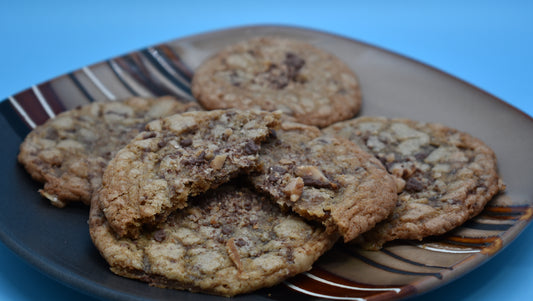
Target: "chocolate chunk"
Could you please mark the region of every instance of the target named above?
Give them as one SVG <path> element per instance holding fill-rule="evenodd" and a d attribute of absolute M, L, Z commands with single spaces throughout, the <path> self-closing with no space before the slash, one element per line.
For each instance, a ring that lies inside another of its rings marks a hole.
<path fill-rule="evenodd" d="M 153 235 L 154 239 L 158 242 L 161 242 L 165 240 L 166 238 L 166 234 L 164 230 L 157 230 L 159 231 L 155 231 Z"/>
<path fill-rule="evenodd" d="M 196 163 L 200 163 L 206 160 L 206 152 L 202 150 L 196 159 Z"/>
<path fill-rule="evenodd" d="M 192 145 L 193 141 L 189 138 L 184 138 L 186 139 L 183 139 L 179 142 L 182 147 L 186 147 Z"/>
<path fill-rule="evenodd" d="M 224 226 L 223 226 L 221 231 L 222 231 L 223 234 L 227 235 L 233 233 L 233 231 L 232 227 L 226 225 Z"/>
<path fill-rule="evenodd" d="M 239 247 L 242 247 L 247 245 L 248 244 L 244 239 L 240 238 L 239 237 L 236 241 L 235 239 L 235 245 Z"/>
<path fill-rule="evenodd" d="M 267 178 L 268 181 L 273 183 L 276 182 L 282 178 L 279 175 L 275 174 L 269 174 Z"/>
<path fill-rule="evenodd" d="M 259 151 L 260 147 L 258 145 L 251 141 L 247 142 L 244 148 L 244 153 L 248 155 L 255 154 Z"/>
<path fill-rule="evenodd" d="M 278 173 L 283 174 L 287 173 L 287 169 L 283 167 L 278 165 L 275 165 L 271 167 L 271 170 L 274 172 Z"/>
<path fill-rule="evenodd" d="M 234 86 L 238 87 L 242 84 L 241 83 L 240 79 L 236 71 L 233 71 L 230 75 L 230 83 Z"/>
<path fill-rule="evenodd" d="M 425 187 L 423 183 L 413 177 L 412 177 L 407 180 L 404 190 L 405 188 L 405 191 L 413 193 L 414 192 L 419 192 L 423 190 L 424 190 Z"/>
<path fill-rule="evenodd" d="M 386 158 L 384 156 L 376 155 L 376 158 L 379 159 L 379 160 L 382 164 L 384 166 L 388 168 L 387 169 L 388 171 L 390 166 L 391 168 L 391 165 L 390 165 L 387 167 L 388 164 L 388 162 Z"/>
<path fill-rule="evenodd" d="M 285 72 L 282 72 L 279 76 L 275 76 L 269 77 L 269 81 L 271 85 L 272 86 L 277 89 L 281 89 L 280 90 L 284 88 L 289 84 L 289 80 Z"/>
<path fill-rule="evenodd" d="M 276 139 L 277 139 L 277 133 L 274 129 L 270 129 L 269 136 L 269 138 Z"/>
<path fill-rule="evenodd" d="M 414 155 L 417 160 L 422 161 L 432 152 L 436 149 L 436 147 L 431 145 L 428 145 L 423 147 L 421 152 L 419 152 Z"/>
<path fill-rule="evenodd" d="M 288 78 L 296 82 L 297 76 L 300 70 L 305 64 L 305 60 L 300 57 L 294 53 L 288 52 L 285 59 L 284 64 L 286 64 L 288 71 Z"/>
<path fill-rule="evenodd" d="M 154 132 L 149 132 L 144 134 L 143 135 L 143 139 L 148 139 L 156 137 L 158 135 Z"/>
<path fill-rule="evenodd" d="M 182 162 L 185 165 L 200 165 L 206 161 L 206 155 L 205 151 L 201 151 L 201 153 L 195 158 L 187 159 L 183 159 Z"/>

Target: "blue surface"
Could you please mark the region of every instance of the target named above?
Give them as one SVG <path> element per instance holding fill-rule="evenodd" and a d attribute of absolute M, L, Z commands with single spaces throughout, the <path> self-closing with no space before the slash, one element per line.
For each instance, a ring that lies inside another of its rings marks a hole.
<path fill-rule="evenodd" d="M 506 101 L 533 117 L 533 75 L 533 1 L 367 1 L 281 1 L 273 0 L 263 3 L 248 1 L 197 1 L 179 5 L 176 1 L 46 1 L 19 1 L 0 0 L 0 100 L 33 85 L 93 63 L 137 49 L 183 36 L 235 26 L 258 24 L 277 24 L 303 26 L 330 32 L 359 40 L 382 47 L 426 63 L 466 81 Z M 422 300 L 533 300 L 533 229 L 530 225 L 513 243 L 481 267 L 448 285 L 415 299 Z M 96 300 L 63 285 L 37 271 L 0 243 L 0 300 Z"/>

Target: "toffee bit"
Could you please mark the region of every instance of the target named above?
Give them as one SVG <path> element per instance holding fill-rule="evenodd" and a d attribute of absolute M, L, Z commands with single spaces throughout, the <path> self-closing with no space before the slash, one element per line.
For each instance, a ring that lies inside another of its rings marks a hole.
<path fill-rule="evenodd" d="M 317 167 L 313 166 L 300 166 L 296 168 L 296 175 L 302 178 L 305 185 L 308 186 L 312 186 L 318 188 L 329 188 L 334 189 L 338 188 L 338 185 L 330 181 Z"/>
<path fill-rule="evenodd" d="M 233 263 L 237 268 L 239 272 L 242 272 L 243 268 L 243 267 L 237 247 L 236 247 L 234 238 L 230 238 L 226 243 L 226 248 L 229 256 Z"/>
<path fill-rule="evenodd" d="M 287 184 L 283 190 L 284 193 L 290 197 L 290 201 L 295 202 L 299 200 L 303 192 L 304 182 L 302 178 L 301 177 L 297 177 Z"/>
<path fill-rule="evenodd" d="M 215 170 L 220 170 L 224 165 L 227 155 L 223 154 L 225 155 L 216 155 L 210 163 L 211 168 L 212 168 Z"/>

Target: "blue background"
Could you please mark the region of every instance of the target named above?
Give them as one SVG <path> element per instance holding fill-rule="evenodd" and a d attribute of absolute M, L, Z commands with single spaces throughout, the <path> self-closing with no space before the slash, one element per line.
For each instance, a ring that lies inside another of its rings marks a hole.
<path fill-rule="evenodd" d="M 341 1 L 193 1 L 55 1 L 0 0 L 0 100 L 5 98 L 33 85 L 96 62 L 154 44 L 193 34 L 235 26 L 259 24 L 276 24 L 301 26 L 330 32 L 369 43 L 421 61 L 462 79 L 508 102 L 533 117 L 533 1 Z M 514 242 L 481 267 L 448 285 L 415 299 L 417 300 L 533 300 L 533 229 L 530 225 Z M 44 275 L 23 261 L 0 242 L 0 300 L 96 300 L 91 297 L 67 287 Z"/>

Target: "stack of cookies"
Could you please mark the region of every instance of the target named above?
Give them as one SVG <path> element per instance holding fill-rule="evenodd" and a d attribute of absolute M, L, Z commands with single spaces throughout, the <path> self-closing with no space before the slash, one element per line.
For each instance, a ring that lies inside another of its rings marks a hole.
<path fill-rule="evenodd" d="M 495 153 L 477 138 L 442 125 L 403 119 L 364 116 L 355 118 L 362 104 L 357 77 L 347 65 L 331 54 L 303 42 L 273 37 L 262 37 L 231 45 L 207 60 L 195 71 L 191 90 L 198 103 L 186 103 L 172 97 L 150 99 L 134 98 L 117 102 L 95 103 L 63 113 L 32 131 L 22 144 L 18 158 L 35 180 L 45 183 L 40 193 L 58 208 L 76 200 L 90 205 L 89 227 L 94 244 L 116 274 L 150 283 L 155 286 L 228 296 L 245 293 L 273 285 L 311 268 L 314 262 L 336 243 L 356 243 L 368 249 L 379 249 L 387 242 L 400 239 L 418 239 L 447 232 L 481 212 L 487 202 L 505 187 L 498 176 Z"/>

